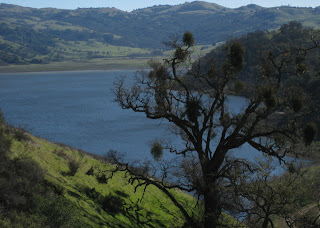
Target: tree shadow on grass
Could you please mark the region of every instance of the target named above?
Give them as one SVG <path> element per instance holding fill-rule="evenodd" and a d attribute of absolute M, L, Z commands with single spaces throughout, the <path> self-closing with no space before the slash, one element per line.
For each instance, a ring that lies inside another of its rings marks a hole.
<path fill-rule="evenodd" d="M 90 188 L 86 186 L 78 187 L 78 191 L 84 193 L 88 198 L 96 203 L 99 207 L 96 208 L 97 211 L 102 217 L 103 215 L 102 211 L 106 212 L 114 218 L 118 222 L 117 227 L 128 227 L 129 224 L 136 227 L 166 227 L 161 220 L 152 218 L 153 213 L 148 211 L 139 205 L 139 202 L 134 202 L 129 199 L 129 195 L 122 191 L 116 190 L 113 195 L 111 193 L 105 196 L 104 196 L 94 188 Z M 128 221 L 130 221 L 130 224 L 125 223 L 116 216 L 120 214 L 128 218 Z M 96 216 L 92 215 L 96 219 L 100 219 Z M 126 224 L 126 226 L 120 225 L 122 224 Z"/>
<path fill-rule="evenodd" d="M 126 217 L 131 221 L 131 225 L 133 223 L 139 225 L 139 227 L 167 227 L 158 219 L 156 219 L 152 218 L 153 213 L 147 210 L 140 206 L 138 202 L 136 203 L 130 200 L 131 204 L 126 206 L 128 206 L 129 207 L 125 207 L 125 210 L 123 214 Z"/>

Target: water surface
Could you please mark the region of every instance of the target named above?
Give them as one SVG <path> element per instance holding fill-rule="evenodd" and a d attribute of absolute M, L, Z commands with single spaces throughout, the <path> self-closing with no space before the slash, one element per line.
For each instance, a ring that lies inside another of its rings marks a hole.
<path fill-rule="evenodd" d="M 169 138 L 176 142 L 180 141 L 165 130 L 169 127 L 168 121 L 147 119 L 143 113 L 135 113 L 129 110 L 122 110 L 118 104 L 113 102 L 114 96 L 112 90 L 115 79 L 123 74 L 132 79 L 135 71 L 81 71 L 79 72 L 61 72 L 0 74 L 0 106 L 8 123 L 17 126 L 21 125 L 33 134 L 47 139 L 51 141 L 63 143 L 101 156 L 111 149 L 126 153 L 129 160 L 150 158 L 150 149 L 148 143 L 155 138 Z M 239 110 L 244 103 L 244 99 L 240 97 L 230 97 L 230 105 L 233 110 Z M 236 156 L 253 159 L 253 150 L 246 146 L 242 146 Z"/>

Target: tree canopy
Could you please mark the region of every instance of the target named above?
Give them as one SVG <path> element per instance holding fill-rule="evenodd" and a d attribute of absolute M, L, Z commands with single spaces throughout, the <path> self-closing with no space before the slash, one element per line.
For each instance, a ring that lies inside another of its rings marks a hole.
<path fill-rule="evenodd" d="M 253 83 L 245 82 L 245 86 L 238 86 L 246 96 L 246 103 L 239 112 L 232 111 L 228 106 L 228 99 L 235 84 L 239 83 L 239 75 L 245 63 L 245 50 L 239 42 L 230 42 L 223 48 L 226 52 L 225 59 L 217 61 L 212 61 L 209 67 L 204 70 L 199 60 L 191 68 L 184 64 L 192 60 L 189 57 L 194 43 L 192 35 L 188 30 L 184 35 L 181 42 L 176 38 L 166 44 L 174 49 L 173 56 L 161 62 L 151 61 L 149 65 L 151 70 L 138 73 L 134 83 L 126 84 L 124 79 L 119 79 L 115 84 L 115 101 L 119 103 L 122 108 L 144 113 L 149 119 L 166 119 L 175 126 L 174 132 L 184 141 L 184 148 L 180 149 L 167 144 L 160 148 L 186 158 L 180 167 L 180 178 L 184 178 L 183 182 L 170 184 L 165 181 L 169 173 L 163 172 L 160 181 L 148 178 L 141 173 L 133 171 L 128 165 L 115 161 L 118 165 L 116 170 L 129 171 L 138 175 L 131 182 L 137 182 L 139 186 L 154 184 L 170 197 L 175 205 L 181 210 L 190 226 L 194 227 L 200 224 L 207 228 L 216 227 L 223 225 L 222 212 L 231 211 L 235 208 L 232 204 L 238 196 L 235 193 L 241 174 L 253 171 L 253 165 L 246 160 L 231 156 L 231 150 L 237 155 L 237 149 L 246 144 L 253 148 L 256 152 L 274 158 L 283 163 L 288 153 L 299 157 L 301 151 L 295 150 L 297 144 L 304 140 L 306 145 L 310 144 L 315 137 L 316 130 L 312 124 L 305 125 L 303 118 L 310 110 L 308 106 L 312 102 L 305 91 L 297 85 L 286 85 L 283 80 L 290 75 L 298 75 L 297 66 L 302 63 L 309 51 L 318 47 L 318 43 L 313 41 L 312 46 L 306 48 L 294 43 L 279 48 L 275 51 L 271 50 L 255 57 L 259 60 L 257 80 Z M 198 193 L 204 208 L 203 217 L 197 222 L 170 193 L 167 189 L 175 187 L 183 190 Z M 297 90 L 303 105 L 298 104 L 297 97 Z M 187 161 L 192 165 L 186 168 Z"/>

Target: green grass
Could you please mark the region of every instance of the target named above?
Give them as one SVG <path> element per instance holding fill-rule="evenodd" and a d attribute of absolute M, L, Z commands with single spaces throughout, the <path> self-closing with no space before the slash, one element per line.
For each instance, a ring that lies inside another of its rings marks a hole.
<path fill-rule="evenodd" d="M 69 23 L 66 23 L 62 25 L 57 23 L 59 21 L 52 20 L 42 21 L 40 22 L 28 20 L 24 20 L 26 24 L 29 24 L 34 26 L 33 28 L 37 30 L 40 29 L 46 29 L 61 30 L 65 30 L 69 29 L 72 30 L 77 31 L 90 30 L 79 26 L 77 26 L 73 25 Z"/>
<path fill-rule="evenodd" d="M 182 214 L 163 193 L 153 186 L 149 186 L 146 191 L 144 198 L 139 202 L 143 193 L 143 188 L 139 188 L 134 194 L 134 186 L 128 183 L 127 178 L 121 173 L 116 174 L 107 184 L 102 184 L 98 183 L 95 177 L 90 175 L 84 174 L 92 167 L 94 167 L 95 172 L 112 169 L 113 166 L 102 161 L 93 156 L 69 147 L 52 143 L 45 140 L 30 136 L 31 140 L 25 141 L 20 141 L 14 140 L 12 146 L 13 156 L 25 156 L 29 157 L 38 163 L 45 171 L 47 180 L 63 189 L 63 196 L 75 204 L 81 213 L 81 217 L 88 227 L 179 227 L 183 225 L 184 221 Z M 85 194 L 85 188 L 94 189 L 104 196 L 109 195 L 118 196 L 122 198 L 125 202 L 126 213 L 111 214 L 102 209 L 100 205 Z M 187 205 L 190 213 L 196 202 L 194 198 L 180 191 L 172 191 L 182 204 Z M 69 171 L 68 162 L 71 158 L 80 163 L 80 168 L 74 176 L 65 175 Z"/>
<path fill-rule="evenodd" d="M 0 66 L 0 73 L 5 73 L 26 72 L 34 72 L 57 71 L 66 71 L 89 70 L 105 70 L 126 69 L 130 69 L 147 68 L 147 62 L 150 58 L 137 58 L 133 59 L 125 58 L 105 58 L 103 59 L 95 59 L 87 61 L 76 61 L 78 62 L 73 61 L 55 62 L 47 64 L 38 64 L 18 65 Z"/>
<path fill-rule="evenodd" d="M 98 42 L 92 42 L 90 46 L 86 46 L 85 42 L 79 42 L 76 44 L 72 44 L 69 48 L 77 50 L 82 50 L 84 51 L 71 53 L 73 52 L 68 51 L 61 56 L 71 59 L 58 62 L 53 62 L 46 64 L 30 64 L 14 65 L 0 66 L 0 73 L 29 72 L 59 71 L 93 70 L 104 70 L 127 69 L 133 69 L 148 68 L 148 61 L 151 59 L 157 59 L 161 60 L 173 54 L 173 51 L 165 51 L 163 56 L 148 56 L 149 52 L 145 49 L 115 46 L 109 45 L 104 47 L 102 43 Z M 101 51 L 106 50 L 111 50 L 112 56 L 103 58 L 96 58 L 89 60 L 85 59 L 87 51 L 97 51 L 97 50 Z M 204 55 L 212 50 L 214 47 L 210 45 L 197 45 L 193 49 L 192 59 L 197 59 L 200 55 Z M 69 44 L 62 44 L 59 49 L 67 49 Z M 141 56 L 131 57 L 130 55 L 143 55 Z M 104 48 L 110 48 L 108 49 L 102 49 Z M 82 54 L 83 58 L 80 58 Z"/>
<path fill-rule="evenodd" d="M 151 49 L 140 48 L 136 48 L 123 46 L 117 46 L 111 45 L 97 41 L 93 40 L 89 40 L 91 41 L 67 41 L 60 43 L 59 44 L 57 50 L 58 50 L 62 51 L 62 55 L 65 55 L 65 57 L 73 58 L 77 58 L 81 57 L 83 58 L 87 58 L 87 52 L 98 52 L 99 55 L 107 57 L 123 57 L 133 55 L 150 55 Z"/>

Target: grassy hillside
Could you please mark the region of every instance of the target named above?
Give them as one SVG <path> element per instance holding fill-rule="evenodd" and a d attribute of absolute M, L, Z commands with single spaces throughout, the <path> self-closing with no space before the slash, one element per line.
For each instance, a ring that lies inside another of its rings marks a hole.
<path fill-rule="evenodd" d="M 37 64 L 75 60 L 86 60 L 104 58 L 142 57 L 161 56 L 166 49 L 162 44 L 173 34 L 181 34 L 187 29 L 194 34 L 198 45 L 214 45 L 231 36 L 237 37 L 252 31 L 277 29 L 282 24 L 292 20 L 296 20 L 308 26 L 320 28 L 320 8 L 307 8 L 283 7 L 264 8 L 253 4 L 235 9 L 226 8 L 213 3 L 196 1 L 173 6 L 155 6 L 128 12 L 123 11 L 112 8 L 88 8 L 72 10 L 67 10 L 48 8 L 38 9 L 0 3 L 0 65 L 15 64 Z"/>
<path fill-rule="evenodd" d="M 134 193 L 134 187 L 127 182 L 127 178 L 121 174 L 116 174 L 113 178 L 106 182 L 103 178 L 103 171 L 111 169 L 113 165 L 105 163 L 103 160 L 67 146 L 55 144 L 28 134 L 16 129 L 6 130 L 5 137 L 12 139 L 11 151 L 9 155 L 11 161 L 32 161 L 39 165 L 43 171 L 46 185 L 53 189 L 52 194 L 58 195 L 69 202 L 62 204 L 65 205 L 71 202 L 72 216 L 78 220 L 77 226 L 70 226 L 73 227 L 179 227 L 183 225 L 184 221 L 183 217 L 180 213 L 173 205 L 168 198 L 163 195 L 160 191 L 152 186 L 148 187 L 142 200 L 143 189 L 138 188 L 136 193 Z M 11 203 L 11 207 L 9 215 L 0 210 L 0 227 L 24 227 L 27 225 L 33 227 L 39 227 L 39 218 L 35 219 L 36 214 L 35 209 L 24 209 L 19 205 L 14 208 Z M 180 191 L 173 191 L 174 195 L 183 203 L 190 204 L 189 210 L 194 210 L 193 206 L 196 202 L 194 198 Z M 38 204 L 43 204 L 43 199 L 36 202 L 34 208 L 38 208 Z M 42 209 L 41 216 L 45 216 L 46 210 Z M 54 214 L 55 210 L 49 207 L 49 212 Z M 3 173 L 0 172 L 1 179 L 3 181 Z M 101 177 L 99 182 L 95 176 Z M 44 227 L 56 227 L 50 225 Z M 1 198 L 6 196 L 0 194 Z M 45 218 L 40 221 L 47 221 Z M 36 173 L 41 173 L 39 169 Z M 67 225 L 62 227 L 71 227 Z M 30 175 L 26 173 L 22 175 Z M 42 224 L 48 224 L 44 222 Z"/>
<path fill-rule="evenodd" d="M 53 143 L 26 133 L 18 129 L 11 128 L 7 130 L 6 137 L 12 140 L 10 159 L 16 164 L 20 161 L 32 161 L 42 169 L 29 168 L 28 172 L 44 173 L 45 178 L 44 183 L 52 189 L 49 198 L 54 197 L 55 203 L 39 195 L 33 210 L 25 209 L 10 209 L 9 214 L 2 209 L 0 213 L 0 226 L 5 228 L 44 227 L 149 227 L 182 227 L 184 223 L 183 217 L 168 198 L 157 189 L 151 186 L 148 187 L 143 198 L 143 189 L 139 188 L 134 194 L 134 187 L 127 182 L 127 178 L 122 174 L 116 174 L 114 178 L 104 183 L 100 183 L 95 176 L 101 176 L 102 171 L 111 169 L 112 165 L 105 162 L 100 158 L 67 146 Z M 296 206 L 296 218 L 308 216 L 312 219 L 319 213 L 317 202 L 311 201 L 307 198 L 299 200 Z M 320 184 L 319 177 L 320 167 L 316 165 L 308 168 L 301 185 L 312 185 L 315 189 Z M 172 191 L 179 201 L 186 205 L 189 211 L 197 214 L 196 200 L 191 196 L 179 191 Z M 284 220 L 275 218 L 275 227 L 287 227 Z M 0 185 L 4 184 L 2 171 L 0 168 Z M 230 217 L 227 221 L 230 227 L 233 221 Z M 54 223 L 46 221 L 58 219 L 59 222 Z M 31 177 L 27 172 L 20 175 Z M 0 190 L 0 201 L 4 198 Z M 67 219 L 73 220 L 71 224 L 67 223 Z M 80 168 L 75 170 L 71 164 Z M 41 215 L 48 218 L 36 218 Z M 68 213 L 64 216 L 60 213 Z"/>
<path fill-rule="evenodd" d="M 147 64 L 150 59 L 155 59 L 161 60 L 167 57 L 172 54 L 172 51 L 167 51 L 163 52 L 161 56 L 152 56 L 148 55 L 144 56 L 143 55 L 135 54 L 134 50 L 142 52 L 140 48 L 120 47 L 113 46 L 114 50 L 119 56 L 115 55 L 115 56 L 87 59 L 85 58 L 86 52 L 82 51 L 78 53 L 66 53 L 65 56 L 72 56 L 72 59 L 65 59 L 44 64 L 5 64 L 1 65 L 1 60 L 0 63 L 0 73 L 27 72 L 55 71 L 89 70 L 103 70 L 126 69 L 133 69 L 148 68 L 148 64 Z M 212 50 L 215 47 L 211 45 L 198 45 L 193 48 L 193 53 L 192 58 L 195 59 L 206 54 Z M 84 45 L 83 48 L 86 49 L 93 48 Z M 103 46 L 98 46 L 94 48 L 98 48 L 103 48 Z M 0 53 L 1 56 L 1 50 Z"/>

